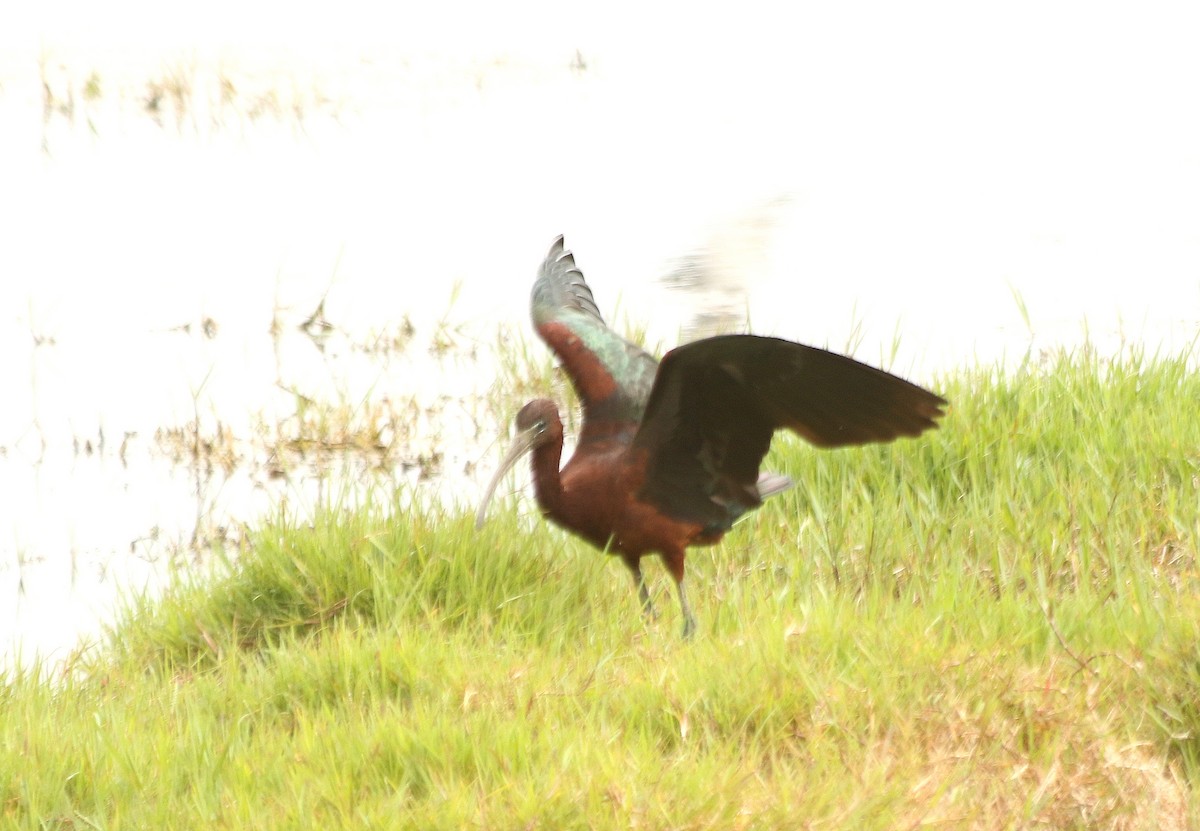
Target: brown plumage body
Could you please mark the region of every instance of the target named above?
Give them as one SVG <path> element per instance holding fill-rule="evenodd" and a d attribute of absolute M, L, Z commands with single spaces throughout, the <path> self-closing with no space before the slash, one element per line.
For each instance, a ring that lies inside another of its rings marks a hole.
<path fill-rule="evenodd" d="M 546 420 L 547 432 L 532 450 L 535 495 L 544 515 L 560 526 L 575 533 L 600 548 L 623 557 L 636 573 L 640 558 L 647 553 L 660 553 L 677 582 L 683 578 L 685 549 L 692 545 L 716 543 L 724 534 L 724 529 L 705 533 L 703 524 L 673 518 L 638 497 L 645 478 L 645 453 L 631 450 L 632 435 L 627 431 L 581 442 L 566 465 L 560 469 L 562 449 L 562 426 L 557 409 L 551 401 L 541 399 L 530 403 L 523 411 L 526 419 L 534 417 Z"/>
<path fill-rule="evenodd" d="M 621 557 L 633 574 L 644 613 L 654 614 L 639 562 L 645 554 L 659 553 L 676 584 L 687 638 L 696 630 L 685 587 L 686 548 L 717 543 L 740 515 L 759 506 L 763 499 L 791 486 L 787 478 L 758 471 L 776 429 L 789 429 L 821 447 L 835 447 L 917 435 L 935 425 L 946 402 L 938 396 L 897 377 L 835 353 L 777 339 L 745 335 L 710 338 L 677 348 L 658 362 L 608 329 L 571 254 L 564 250 L 561 236 L 554 242 L 533 289 L 533 319 L 539 335 L 558 354 L 582 401 L 584 421 L 575 454 L 562 467 L 563 427 L 556 405 L 545 398 L 528 402 L 516 417 L 517 437 L 488 488 L 476 518 L 479 525 L 499 479 L 520 456 L 531 451 L 536 499 L 546 517 L 605 551 Z"/>

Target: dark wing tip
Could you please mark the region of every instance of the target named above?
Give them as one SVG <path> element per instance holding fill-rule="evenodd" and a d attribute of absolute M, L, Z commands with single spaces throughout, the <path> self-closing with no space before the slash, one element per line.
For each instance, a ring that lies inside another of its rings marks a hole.
<path fill-rule="evenodd" d="M 949 403 L 941 396 L 894 375 L 844 356 L 808 347 L 801 361 L 806 382 L 794 396 L 780 396 L 787 406 L 776 421 L 821 448 L 889 441 L 901 437 L 916 437 L 937 426 Z"/>
<path fill-rule="evenodd" d="M 532 308 L 535 321 L 540 321 L 554 316 L 555 312 L 567 309 L 575 309 L 591 316 L 603 324 L 603 319 L 589 287 L 571 252 L 565 248 L 563 235 L 559 235 L 554 240 L 541 266 L 532 291 Z"/>

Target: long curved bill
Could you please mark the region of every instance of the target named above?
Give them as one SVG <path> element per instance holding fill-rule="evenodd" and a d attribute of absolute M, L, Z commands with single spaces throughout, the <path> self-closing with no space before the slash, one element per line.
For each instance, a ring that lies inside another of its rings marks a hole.
<path fill-rule="evenodd" d="M 520 458 L 532 449 L 537 433 L 536 429 L 530 428 L 519 433 L 504 455 L 499 467 L 488 485 L 483 498 L 477 511 L 475 525 L 477 530 L 481 528 L 485 519 L 486 510 L 500 481 Z"/>

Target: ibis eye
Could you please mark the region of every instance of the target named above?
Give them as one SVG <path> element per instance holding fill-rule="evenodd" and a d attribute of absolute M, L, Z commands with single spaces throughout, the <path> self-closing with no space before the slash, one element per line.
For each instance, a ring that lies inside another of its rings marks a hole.
<path fill-rule="evenodd" d="M 536 431 L 540 433 L 546 431 L 547 427 L 547 423 L 544 419 L 539 419 L 535 424 Z"/>

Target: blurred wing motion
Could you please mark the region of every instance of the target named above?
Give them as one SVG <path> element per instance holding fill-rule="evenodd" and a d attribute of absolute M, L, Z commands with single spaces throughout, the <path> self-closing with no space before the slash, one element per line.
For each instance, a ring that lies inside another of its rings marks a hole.
<path fill-rule="evenodd" d="M 638 496 L 673 517 L 702 523 L 713 529 L 727 529 L 739 515 L 760 505 L 763 494 L 758 468 L 777 429 L 787 428 L 820 447 L 837 447 L 918 435 L 936 425 L 946 403 L 941 397 L 891 374 L 828 351 L 773 338 L 743 335 L 709 338 L 674 349 L 663 358 L 633 448 L 645 454 L 646 474 Z"/>
<path fill-rule="evenodd" d="M 616 425 L 635 426 L 642 417 L 659 364 L 651 355 L 617 335 L 605 324 L 588 286 L 571 253 L 564 249 L 563 236 L 558 236 L 541 267 L 532 292 L 532 317 L 537 332 L 560 358 L 581 400 L 584 416 L 581 441 Z"/>

